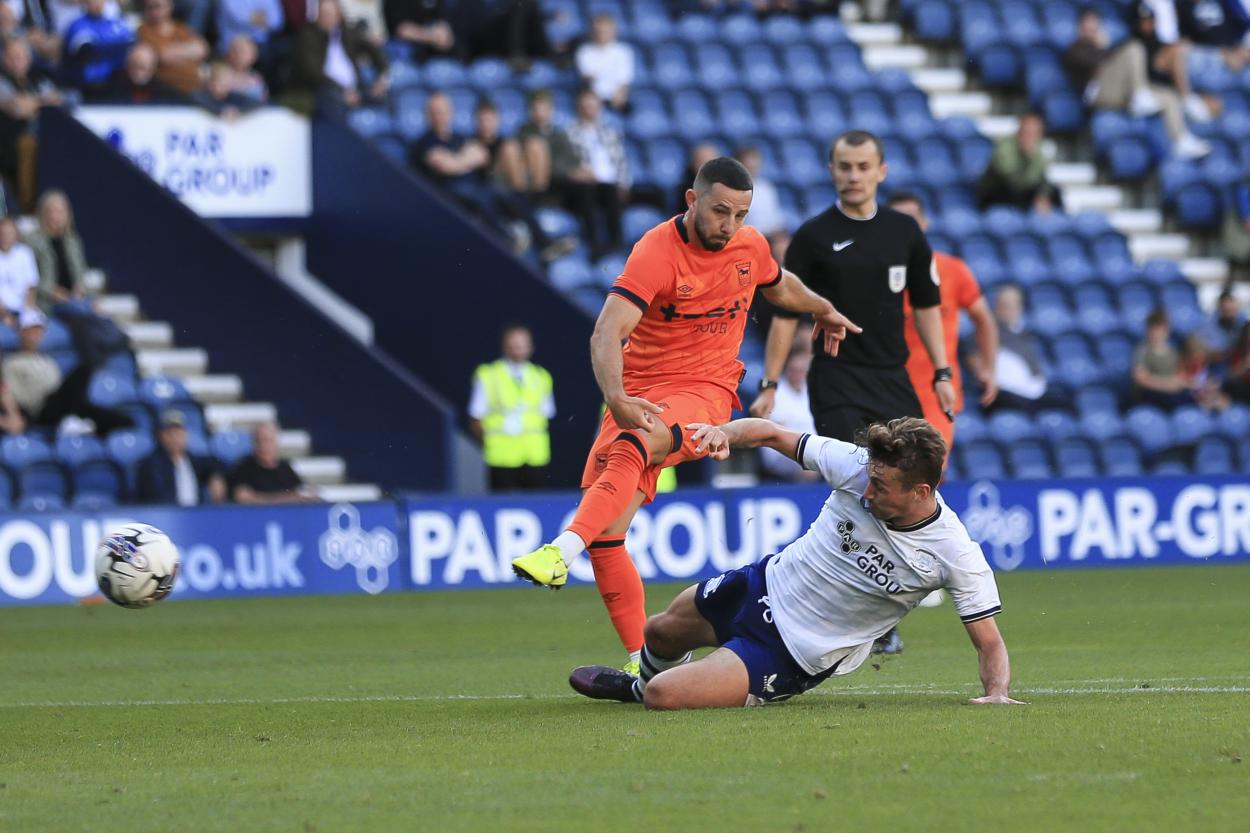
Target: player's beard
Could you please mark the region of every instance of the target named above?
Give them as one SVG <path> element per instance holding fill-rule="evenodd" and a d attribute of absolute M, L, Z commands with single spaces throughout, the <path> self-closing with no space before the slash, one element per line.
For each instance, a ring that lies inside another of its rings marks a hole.
<path fill-rule="evenodd" d="M 726 247 L 730 239 L 720 240 L 709 240 L 709 236 L 705 232 L 701 223 L 696 213 L 694 227 L 696 234 L 702 247 L 708 251 L 717 252 Z"/>

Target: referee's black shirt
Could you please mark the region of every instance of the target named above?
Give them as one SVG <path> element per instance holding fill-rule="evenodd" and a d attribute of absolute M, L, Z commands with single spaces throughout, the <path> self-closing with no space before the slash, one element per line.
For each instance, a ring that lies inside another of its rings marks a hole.
<path fill-rule="evenodd" d="M 813 370 L 826 362 L 877 368 L 904 368 L 908 355 L 904 334 L 903 293 L 905 288 L 914 308 L 939 306 L 940 292 L 931 248 L 914 218 L 880 205 L 874 217 L 860 220 L 847 217 L 836 205 L 804 223 L 793 236 L 785 258 L 785 268 L 797 275 L 809 288 L 827 299 L 842 313 L 864 330 L 862 334 L 851 334 L 841 343 L 837 358 L 816 351 Z M 778 316 L 797 317 L 779 309 Z"/>

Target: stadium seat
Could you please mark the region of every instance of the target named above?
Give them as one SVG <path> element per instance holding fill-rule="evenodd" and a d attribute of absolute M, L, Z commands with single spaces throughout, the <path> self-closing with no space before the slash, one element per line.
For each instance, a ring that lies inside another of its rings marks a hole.
<path fill-rule="evenodd" d="M 106 450 L 103 443 L 94 436 L 86 434 L 66 434 L 58 438 L 56 445 L 56 459 L 65 464 L 72 467 L 95 460 L 106 459 Z"/>
<path fill-rule="evenodd" d="M 226 466 L 231 467 L 241 459 L 252 453 L 253 447 L 252 437 L 249 432 L 237 430 L 225 430 L 214 433 L 210 441 L 210 448 L 212 455 Z"/>
<path fill-rule="evenodd" d="M 1098 337 L 1096 341 L 1096 351 L 1107 381 L 1119 379 L 1127 382 L 1130 373 L 1135 345 L 1133 339 L 1123 332 L 1109 332 Z"/>
<path fill-rule="evenodd" d="M 1212 434 L 1216 426 L 1215 420 L 1203 409 L 1195 405 L 1178 407 L 1171 415 L 1171 429 L 1173 442 L 1180 445 L 1193 445 L 1203 438 Z"/>
<path fill-rule="evenodd" d="M 1009 468 L 1013 477 L 1021 479 L 1042 479 L 1052 477 L 1054 474 L 1045 445 L 1037 440 L 1025 440 L 1014 443 L 1006 448 Z"/>
<path fill-rule="evenodd" d="M 156 430 L 156 418 L 151 408 L 143 403 L 135 400 L 117 405 L 116 409 L 126 415 L 132 422 L 132 428 L 137 431 L 150 434 Z"/>
<path fill-rule="evenodd" d="M 108 496 L 116 501 L 122 499 L 125 495 L 123 475 L 117 464 L 108 460 L 98 460 L 84 463 L 73 469 L 73 494 L 88 494 Z"/>
<path fill-rule="evenodd" d="M 1184 186 L 1174 194 L 1170 201 L 1177 224 L 1180 228 L 1202 230 L 1215 228 L 1222 222 L 1224 214 L 1223 203 L 1220 188 L 1208 182 L 1193 182 Z"/>
<path fill-rule="evenodd" d="M 1124 422 L 1118 413 L 1114 411 L 1093 411 L 1079 414 L 1078 421 L 1081 428 L 1082 435 L 1096 442 L 1102 442 L 1124 433 Z"/>
<path fill-rule="evenodd" d="M 832 16 L 818 16 L 809 22 L 807 29 L 808 38 L 814 43 L 825 46 L 849 42 L 849 36 L 840 20 Z"/>
<path fill-rule="evenodd" d="M 373 138 L 394 132 L 396 128 L 391 114 L 382 108 L 372 107 L 359 107 L 348 114 L 348 124 L 358 133 L 367 138 Z"/>
<path fill-rule="evenodd" d="M 1153 168 L 1155 159 L 1151 143 L 1146 137 L 1135 135 L 1127 135 L 1113 138 L 1106 147 L 1103 154 L 1109 176 L 1115 180 L 1134 181 L 1145 177 Z"/>
<path fill-rule="evenodd" d="M 1233 446 L 1229 441 L 1221 437 L 1206 437 L 1199 441 L 1194 451 L 1193 462 L 1194 473 L 1202 475 L 1222 475 L 1234 473 L 1237 468 Z"/>
<path fill-rule="evenodd" d="M 1041 103 L 1041 110 L 1045 120 L 1048 132 L 1059 134 L 1067 134 L 1081 130 L 1085 123 L 1085 111 L 1081 99 L 1070 90 L 1054 90 L 1045 94 Z"/>
<path fill-rule="evenodd" d="M 469 86 L 482 95 L 491 96 L 496 90 L 511 83 L 513 79 L 513 74 L 507 62 L 500 58 L 490 57 L 483 57 L 476 60 L 468 66 L 466 79 Z"/>
<path fill-rule="evenodd" d="M 538 209 L 535 213 L 535 218 L 546 235 L 554 239 L 580 234 L 580 225 L 575 217 L 569 212 L 560 208 L 549 207 Z"/>
<path fill-rule="evenodd" d="M 676 187 L 686 175 L 687 159 L 686 151 L 682 144 L 672 140 L 660 140 L 649 143 L 647 149 L 648 165 L 653 178 L 658 185 L 667 189 Z"/>
<path fill-rule="evenodd" d="M 1125 415 L 1125 426 L 1128 433 L 1133 436 L 1146 452 L 1152 454 L 1162 451 L 1170 447 L 1174 441 L 1170 421 L 1167 415 L 1159 409 L 1149 405 L 1141 405 L 1131 408 Z"/>
<path fill-rule="evenodd" d="M 24 435 L 6 436 L 0 439 L 0 456 L 3 460 L 4 464 L 17 469 L 34 464 L 51 461 L 53 457 L 53 452 L 49 444 L 36 436 Z"/>
<path fill-rule="evenodd" d="M 88 399 L 92 404 L 107 408 L 116 407 L 123 403 L 133 401 L 137 398 L 138 392 L 132 376 L 126 376 L 107 370 L 98 370 L 93 375 L 88 388 Z"/>
<path fill-rule="evenodd" d="M 1144 281 L 1132 281 L 1119 287 L 1117 301 L 1121 316 L 1126 325 L 1136 329 L 1144 323 L 1145 319 L 1154 308 L 1158 306 L 1158 298 L 1154 287 Z"/>
<path fill-rule="evenodd" d="M 804 117 L 802 109 L 794 95 L 783 91 L 775 91 L 764 98 L 761 126 L 764 133 L 778 139 L 802 133 L 804 129 Z M 766 160 L 766 169 L 772 171 L 780 170 L 778 165 Z"/>
<path fill-rule="evenodd" d="M 155 444 L 151 434 L 137 431 L 116 431 L 109 435 L 107 442 L 109 457 L 120 465 L 125 472 L 129 489 L 133 491 L 135 470 L 138 463 L 153 452 Z"/>
<path fill-rule="evenodd" d="M 966 411 L 958 415 L 955 425 L 955 439 L 957 444 L 983 440 L 988 438 L 988 431 L 984 419 L 976 412 Z"/>
<path fill-rule="evenodd" d="M 774 46 L 782 47 L 786 50 L 790 50 L 805 41 L 807 37 L 806 27 L 803 21 L 793 15 L 777 14 L 766 19 L 763 25 L 763 36 L 766 41 Z"/>
<path fill-rule="evenodd" d="M 758 43 L 742 47 L 740 53 L 741 81 L 747 89 L 761 93 L 767 92 L 786 85 L 786 78 L 771 46 Z"/>
<path fill-rule="evenodd" d="M 1167 312 L 1173 330 L 1179 334 L 1187 334 L 1205 323 L 1206 317 L 1198 303 L 1195 287 L 1183 278 L 1178 281 L 1172 281 L 1162 286 L 1160 293 L 1160 304 Z"/>
<path fill-rule="evenodd" d="M 782 53 L 782 69 L 787 82 L 791 88 L 804 91 L 812 91 L 827 87 L 830 83 L 829 75 L 823 66 L 815 47 L 803 43 L 785 48 Z"/>
<path fill-rule="evenodd" d="M 592 264 L 595 284 L 602 287 L 607 288 L 623 274 L 627 258 L 625 254 L 616 253 L 603 256 Z"/>
<path fill-rule="evenodd" d="M 703 141 L 717 133 L 719 125 L 706 97 L 702 91 L 695 89 L 683 89 L 675 93 L 672 107 L 674 113 L 680 114 L 680 118 L 675 120 L 675 129 L 678 134 L 691 142 Z M 683 170 L 686 163 L 683 158 Z"/>
<path fill-rule="evenodd" d="M 1002 43 L 992 43 L 973 55 L 982 85 L 992 88 L 1016 87 L 1020 81 L 1023 70 L 1019 55 L 1013 46 Z"/>
<path fill-rule="evenodd" d="M 66 507 L 64 497 L 54 494 L 36 493 L 22 496 L 16 507 L 19 511 L 28 512 L 46 512 L 63 511 Z"/>
<path fill-rule="evenodd" d="M 677 43 L 665 43 L 653 48 L 651 70 L 653 83 L 660 88 L 671 91 L 690 86 L 693 81 L 690 58 L 685 47 Z M 682 26 L 688 24 L 689 19 L 697 16 L 689 15 L 684 17 L 678 27 L 678 35 L 682 30 Z"/>
<path fill-rule="evenodd" d="M 155 376 L 143 380 L 140 385 L 138 399 L 158 411 L 173 403 L 192 402 L 193 398 L 179 379 L 165 376 Z"/>
<path fill-rule="evenodd" d="M 1032 439 L 1039 436 L 1039 432 L 1031 417 L 1027 414 L 1019 411 L 1009 410 L 998 410 L 991 415 L 987 422 L 988 438 L 1005 447 L 1025 439 Z"/>
<path fill-rule="evenodd" d="M 1189 467 L 1183 460 L 1165 459 L 1153 463 L 1149 468 L 1151 476 L 1184 476 L 1190 473 Z"/>
<path fill-rule="evenodd" d="M 956 17 L 953 5 L 945 0 L 922 0 L 912 10 L 912 25 L 916 35 L 921 40 L 937 42 L 947 42 L 953 40 L 956 34 Z"/>
<path fill-rule="evenodd" d="M 1126 437 L 1115 437 L 1104 440 L 1099 446 L 1102 459 L 1102 468 L 1105 475 L 1114 477 L 1135 476 L 1143 474 L 1143 462 L 1140 448 L 1131 440 Z"/>
<path fill-rule="evenodd" d="M 570 292 L 581 287 L 598 285 L 590 262 L 582 255 L 572 254 L 558 259 L 549 264 L 547 268 L 547 276 L 552 285 L 563 292 Z"/>
<path fill-rule="evenodd" d="M 1001 452 L 994 443 L 987 441 L 976 441 L 967 443 L 956 444 L 955 448 L 961 459 L 961 469 L 969 479 L 1001 479 L 1008 475 Z"/>
<path fill-rule="evenodd" d="M 423 64 L 422 73 L 424 84 L 431 89 L 444 89 L 463 86 L 467 83 L 467 75 L 464 64 L 459 61 L 445 58 L 434 58 Z"/>
<path fill-rule="evenodd" d="M 1075 416 L 1066 411 L 1053 409 L 1047 409 L 1040 412 L 1035 416 L 1034 421 L 1041 436 L 1051 443 L 1057 443 L 1063 440 L 1080 435 L 1080 427 Z"/>
<path fill-rule="evenodd" d="M 626 208 L 622 214 L 622 234 L 627 244 L 631 245 L 643 236 L 650 229 L 669 218 L 669 214 L 649 205 L 634 205 Z"/>
<path fill-rule="evenodd" d="M 707 91 L 714 92 L 730 88 L 737 83 L 739 75 L 738 67 L 729 48 L 720 43 L 710 43 L 692 46 L 696 59 L 696 76 L 698 84 Z M 684 111 L 678 107 L 676 112 L 682 112 L 684 118 Z"/>
<path fill-rule="evenodd" d="M 1245 437 L 1250 437 L 1250 407 L 1239 403 L 1234 403 L 1220 413 L 1216 419 L 1218 431 L 1225 437 L 1235 440 Z"/>
<path fill-rule="evenodd" d="M 119 502 L 116 498 L 106 494 L 90 493 L 76 493 L 71 501 L 70 508 L 76 511 L 91 512 L 98 512 L 115 508 Z"/>
<path fill-rule="evenodd" d="M 752 96 L 746 92 L 730 90 L 716 97 L 716 109 L 720 128 L 735 138 L 761 133 L 761 121 Z"/>
<path fill-rule="evenodd" d="M 34 462 L 19 469 L 18 480 L 19 491 L 23 498 L 30 496 L 49 496 L 64 500 L 67 494 L 67 479 L 64 471 L 59 464 L 52 462 Z"/>
<path fill-rule="evenodd" d="M 1093 477 L 1100 473 L 1095 447 L 1089 441 L 1072 435 L 1059 441 L 1054 445 L 1054 451 L 1057 474 L 1062 477 Z"/>

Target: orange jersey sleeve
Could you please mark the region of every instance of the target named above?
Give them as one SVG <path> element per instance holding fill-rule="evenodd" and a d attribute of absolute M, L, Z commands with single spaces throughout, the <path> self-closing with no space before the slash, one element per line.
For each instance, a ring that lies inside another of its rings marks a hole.
<path fill-rule="evenodd" d="M 617 278 L 609 292 L 632 302 L 645 312 L 657 295 L 666 294 L 674 288 L 678 265 L 673 253 L 673 247 L 663 234 L 657 234 L 653 230 L 636 243 L 626 261 L 623 273 Z"/>

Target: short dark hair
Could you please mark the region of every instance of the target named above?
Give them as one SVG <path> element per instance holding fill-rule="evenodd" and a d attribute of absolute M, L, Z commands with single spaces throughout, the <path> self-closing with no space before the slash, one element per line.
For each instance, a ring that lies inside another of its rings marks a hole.
<path fill-rule="evenodd" d="M 925 210 L 925 204 L 923 199 L 918 193 L 907 190 L 899 190 L 892 193 L 888 200 L 887 204 L 890 208 L 903 203 L 914 203 L 918 205 L 923 213 Z"/>
<path fill-rule="evenodd" d="M 535 102 L 541 101 L 545 101 L 549 102 L 553 101 L 553 96 L 551 90 L 544 88 L 539 88 L 530 93 L 528 97 L 527 104 L 532 106 Z"/>
<path fill-rule="evenodd" d="M 694 190 L 699 193 L 703 193 L 716 184 L 723 184 L 729 189 L 739 191 L 753 191 L 753 181 L 751 175 L 741 163 L 732 157 L 721 156 L 708 161 L 699 169 L 693 185 Z"/>
<path fill-rule="evenodd" d="M 479 113 L 487 111 L 494 112 L 498 112 L 498 109 L 494 103 L 490 98 L 484 96 L 478 98 L 475 105 L 475 113 Z"/>
<path fill-rule="evenodd" d="M 885 163 L 885 152 L 884 145 L 881 139 L 871 132 L 860 130 L 848 130 L 837 136 L 830 145 L 829 154 L 829 161 L 833 162 L 836 145 L 844 141 L 849 145 L 855 147 L 871 142 L 876 148 L 880 162 Z"/>
<path fill-rule="evenodd" d="M 1164 308 L 1160 307 L 1152 310 L 1148 315 L 1146 319 L 1146 324 L 1147 328 L 1158 326 L 1170 326 L 1170 321 L 1167 312 Z"/>
<path fill-rule="evenodd" d="M 946 443 L 938 431 L 925 420 L 913 417 L 902 417 L 883 423 L 874 423 L 861 430 L 856 439 L 858 444 L 867 449 L 870 460 L 897 469 L 901 472 L 903 484 L 909 488 L 921 483 L 936 488 L 941 479 L 947 450 Z"/>

